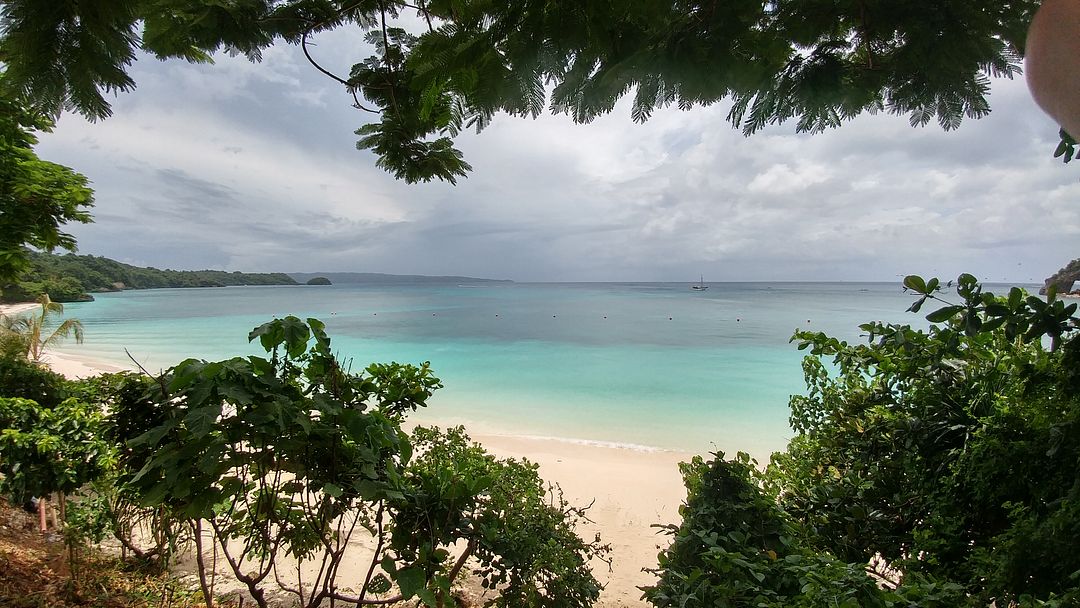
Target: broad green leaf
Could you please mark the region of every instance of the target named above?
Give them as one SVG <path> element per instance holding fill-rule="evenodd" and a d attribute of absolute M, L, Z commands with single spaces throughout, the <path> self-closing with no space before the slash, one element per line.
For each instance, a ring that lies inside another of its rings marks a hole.
<path fill-rule="evenodd" d="M 931 313 L 926 316 L 927 320 L 934 323 L 941 323 L 951 318 L 964 309 L 964 307 L 956 305 L 946 306 Z"/>
<path fill-rule="evenodd" d="M 924 279 L 917 275 L 907 275 L 903 281 L 903 285 L 907 288 L 920 294 L 927 294 L 926 283 Z"/>
<path fill-rule="evenodd" d="M 398 571 L 395 579 L 398 584 L 403 598 L 407 600 L 417 595 L 420 590 L 425 588 L 426 584 L 426 576 L 424 571 L 420 568 L 414 566 Z"/>

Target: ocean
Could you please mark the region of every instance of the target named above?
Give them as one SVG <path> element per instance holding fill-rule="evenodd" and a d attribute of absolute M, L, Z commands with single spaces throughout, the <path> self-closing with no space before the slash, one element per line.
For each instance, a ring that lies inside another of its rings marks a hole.
<path fill-rule="evenodd" d="M 922 316 L 904 312 L 914 299 L 896 283 L 714 283 L 705 291 L 689 290 L 689 283 L 480 283 L 458 284 L 291 286 L 145 290 L 96 295 L 96 302 L 67 304 L 65 314 L 83 321 L 86 336 L 84 344 L 66 343 L 59 351 L 79 358 L 130 365 L 127 353 L 149 370 L 158 371 L 189 357 L 214 360 L 261 351 L 245 339 L 252 328 L 277 316 L 317 317 L 325 322 L 334 349 L 358 371 L 371 362 L 430 363 L 444 385 L 416 417 L 420 422 L 443 425 L 464 424 L 475 434 L 509 434 L 646 449 L 747 452 L 761 459 L 784 447 L 791 434 L 788 424 L 788 396 L 804 392 L 800 352 L 789 341 L 796 328 L 822 331 L 849 341 L 861 340 L 858 324 L 879 320 L 925 325 Z"/>

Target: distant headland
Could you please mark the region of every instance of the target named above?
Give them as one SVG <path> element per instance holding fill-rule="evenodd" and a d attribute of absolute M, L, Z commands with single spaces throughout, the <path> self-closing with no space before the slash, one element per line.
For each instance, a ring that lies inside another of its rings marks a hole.
<path fill-rule="evenodd" d="M 1070 262 L 1056 273 L 1045 280 L 1044 285 L 1040 290 L 1040 294 L 1046 294 L 1049 288 L 1052 286 L 1056 287 L 1057 294 L 1074 294 L 1074 284 L 1080 280 L 1080 257 Z"/>
<path fill-rule="evenodd" d="M 35 301 L 41 293 L 47 293 L 54 302 L 92 301 L 94 297 L 89 294 L 137 289 L 246 286 L 259 285 L 298 285 L 367 284 L 376 285 L 509 283 L 513 281 L 460 276 L 399 275 L 378 273 L 341 272 L 297 273 L 248 273 L 236 271 L 206 270 L 174 270 L 135 266 L 100 256 L 68 254 L 62 255 L 35 252 L 30 255 L 30 266 L 15 284 L 0 286 L 3 302 Z"/>
<path fill-rule="evenodd" d="M 299 283 L 305 283 L 316 278 L 324 278 L 335 284 L 377 284 L 392 285 L 415 284 L 462 284 L 495 283 L 512 283 L 512 280 L 479 278 L 462 276 L 398 275 L 394 274 L 349 272 L 329 272 L 309 273 L 289 272 L 289 276 Z"/>

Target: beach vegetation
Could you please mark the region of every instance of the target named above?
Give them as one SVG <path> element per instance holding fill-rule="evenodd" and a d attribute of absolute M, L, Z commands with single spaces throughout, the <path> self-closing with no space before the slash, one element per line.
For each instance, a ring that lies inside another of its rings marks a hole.
<path fill-rule="evenodd" d="M 25 347 L 20 346 L 16 352 L 0 355 L 0 397 L 29 399 L 46 408 L 54 408 L 70 395 L 66 379 L 44 366 L 33 363 L 25 358 Z"/>
<path fill-rule="evenodd" d="M 56 323 L 57 318 L 63 315 L 63 305 L 52 301 L 46 293 L 39 296 L 40 311 L 35 314 L 11 315 L 0 315 L 0 334 L 5 335 L 4 341 L 11 348 L 22 347 L 22 356 L 34 363 L 40 363 L 43 359 L 46 349 L 56 346 L 72 336 L 78 344 L 83 342 L 83 327 L 78 319 L 69 318 Z"/>
<path fill-rule="evenodd" d="M 0 399 L 4 440 L 0 445 L 0 471 L 6 476 L 2 490 L 17 501 L 61 491 L 67 494 L 64 530 L 74 557 L 79 548 L 113 535 L 139 561 L 166 566 L 182 547 L 194 545 L 201 588 L 208 605 L 214 604 L 217 557 L 258 606 L 267 606 L 274 594 L 286 593 L 302 606 L 315 607 L 327 601 L 365 604 L 408 601 L 433 607 L 457 605 L 456 586 L 467 572 L 479 580 L 495 606 L 580 607 L 592 605 L 602 588 L 590 570 L 594 560 L 602 564 L 608 550 L 598 537 L 585 541 L 575 531 L 586 510 L 567 504 L 559 490 L 542 482 L 534 463 L 492 457 L 459 428 L 402 428 L 406 421 L 441 385 L 428 365 L 373 364 L 354 374 L 334 355 L 321 321 L 288 317 L 257 326 L 248 337 L 264 346 L 266 354 L 213 362 L 187 359 L 158 377 L 131 374 L 111 375 L 71 383 L 67 399 L 51 409 L 26 399 Z M 363 559 L 362 575 L 344 580 L 339 573 L 346 559 Z M 355 550 L 358 536 L 367 536 L 368 553 Z M 317 575 L 301 575 L 304 565 L 316 564 Z"/>
<path fill-rule="evenodd" d="M 351 94 L 356 108 L 375 119 L 359 129 L 358 148 L 374 151 L 379 166 L 408 183 L 438 179 L 453 183 L 471 169 L 453 140 L 464 129 L 482 130 L 500 112 L 523 117 L 552 111 L 584 124 L 612 111 L 622 97 L 632 96 L 631 118 L 644 123 L 660 108 L 674 105 L 684 110 L 728 100 L 730 124 L 748 135 L 776 123 L 793 121 L 799 132 L 817 132 L 838 126 L 862 114 L 884 112 L 906 116 L 913 127 L 934 122 L 949 131 L 989 113 L 990 78 L 1018 75 L 1028 27 L 1039 4 L 1037 0 L 988 5 L 977 0 L 958 0 L 933 4 L 785 2 L 588 2 L 354 2 L 295 0 L 224 3 L 207 0 L 147 3 L 130 0 L 58 1 L 10 0 L 3 8 L 4 29 L 0 44 L 12 87 L 54 113 L 70 108 L 95 121 L 112 114 L 105 95 L 135 88 L 127 69 L 138 51 L 195 62 L 211 62 L 213 53 L 224 49 L 259 61 L 263 49 L 279 41 L 300 46 L 314 67 Z M 335 74 L 315 61 L 308 48 L 320 32 L 347 27 L 362 27 L 373 55 L 357 58 L 348 73 Z M 1072 140 L 1063 133 L 1056 155 L 1071 158 Z"/>
<path fill-rule="evenodd" d="M 28 502 L 31 498 L 48 496 L 56 492 L 70 493 L 102 475 L 110 465 L 111 449 L 100 433 L 100 411 L 98 407 L 72 398 L 66 399 L 55 407 L 44 407 L 28 399 L 2 397 L 0 401 L 0 465 L 0 491 L 18 504 Z"/>
<path fill-rule="evenodd" d="M 46 295 L 54 302 L 63 303 L 89 300 L 93 298 L 88 296 L 85 289 L 79 280 L 70 276 L 53 276 L 36 281 L 37 277 L 29 278 L 33 272 L 33 264 L 23 273 L 19 281 L 9 286 L 3 295 L 3 300 L 11 302 L 27 302 L 36 300 L 42 295 Z"/>
<path fill-rule="evenodd" d="M 810 353 L 803 363 L 808 392 L 791 398 L 791 424 L 796 433 L 786 451 L 775 454 L 764 473 L 749 465 L 746 456 L 726 462 L 721 456 L 683 466 L 689 494 L 672 546 L 661 555 L 659 584 L 644 591 L 656 606 L 716 605 L 701 598 L 765 598 L 763 605 L 823 605 L 813 596 L 826 586 L 849 595 L 828 605 L 945 606 L 1065 606 L 1080 601 L 1080 555 L 1073 549 L 1080 532 L 1080 329 L 1073 304 L 1031 296 L 1016 287 L 1003 297 L 987 292 L 968 274 L 955 283 L 956 301 L 946 295 L 941 281 L 908 276 L 904 285 L 918 296 L 910 311 L 935 303 L 928 330 L 875 322 L 863 325 L 867 343 L 849 344 L 820 332 L 798 331 L 793 340 Z"/>

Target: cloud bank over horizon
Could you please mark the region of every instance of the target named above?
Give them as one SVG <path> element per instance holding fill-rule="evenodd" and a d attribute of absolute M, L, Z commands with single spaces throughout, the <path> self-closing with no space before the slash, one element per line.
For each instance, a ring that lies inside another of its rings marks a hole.
<path fill-rule="evenodd" d="M 353 131 L 373 116 L 353 109 L 346 92 L 308 66 L 297 48 L 279 46 L 268 49 L 261 64 L 223 55 L 210 67 L 142 58 L 131 70 L 139 89 L 115 99 L 113 118 L 92 124 L 74 115 L 63 115 L 54 133 L 43 135 L 38 154 L 88 175 L 96 192 L 95 224 L 71 227 L 82 252 L 155 267 L 294 272 L 343 271 L 476 276 L 531 281 L 687 281 L 703 273 L 707 280 L 893 280 L 910 272 L 948 278 L 967 271 L 989 281 L 1038 282 L 1080 254 L 1080 169 L 1051 157 L 1058 128 L 1034 106 L 1022 80 L 994 82 L 989 118 L 966 121 L 956 132 L 910 127 L 905 116 L 867 115 L 829 132 L 807 136 L 784 124 L 746 138 L 728 125 L 724 104 L 683 112 L 674 107 L 658 112 L 644 126 L 632 123 L 626 103 L 589 125 L 576 125 L 566 116 L 543 116 L 533 121 L 500 116 L 481 135 L 463 134 L 457 143 L 475 170 L 455 187 L 440 183 L 405 185 L 375 167 L 375 156 L 356 150 Z M 325 40 L 317 51 L 339 73 L 366 54 L 347 35 Z"/>

